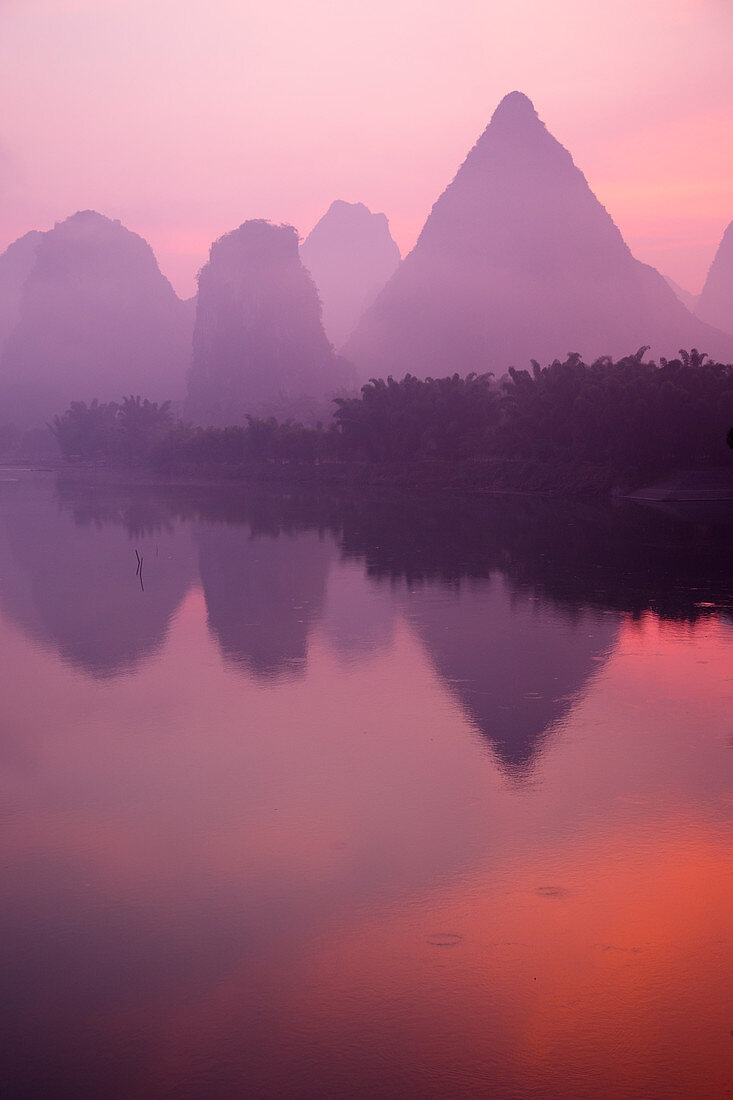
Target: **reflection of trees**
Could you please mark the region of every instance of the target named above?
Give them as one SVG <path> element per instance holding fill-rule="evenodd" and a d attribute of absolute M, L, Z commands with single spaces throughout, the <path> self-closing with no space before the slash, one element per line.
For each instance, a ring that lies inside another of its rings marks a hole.
<path fill-rule="evenodd" d="M 176 527 L 173 510 L 169 500 L 146 486 L 135 487 L 92 485 L 81 487 L 77 484 L 61 481 L 57 487 L 57 496 L 62 506 L 73 518 L 74 523 L 80 527 L 91 526 L 100 530 L 109 525 L 123 527 L 131 538 L 139 538 L 157 536 L 164 532 L 172 535 Z"/>
<path fill-rule="evenodd" d="M 447 493 L 437 495 L 344 497 L 334 492 L 311 494 L 300 488 L 288 494 L 219 487 L 215 490 L 180 490 L 170 498 L 173 515 L 250 525 L 254 534 L 331 530 L 344 556 L 362 561 L 371 577 L 443 583 L 504 573 L 513 591 L 536 596 L 572 617 L 584 609 L 613 611 L 637 617 L 649 610 L 663 618 L 691 622 L 710 615 L 733 613 L 729 563 L 733 536 L 733 521 L 725 504 L 700 505 L 664 511 L 622 502 L 612 505 L 564 501 L 553 497 L 511 495 L 452 497 Z"/>
<path fill-rule="evenodd" d="M 733 518 L 726 503 L 680 507 L 676 513 L 623 502 L 612 505 L 568 501 L 553 497 L 512 495 L 390 495 L 346 498 L 335 493 L 239 494 L 221 490 L 218 500 L 210 495 L 203 505 L 189 499 L 189 513 L 251 524 L 254 530 L 268 531 L 312 529 L 333 531 L 344 555 L 362 560 L 371 576 L 416 581 L 454 582 L 463 578 L 487 578 L 497 571 L 507 575 L 512 589 L 541 597 L 572 616 L 584 608 L 638 615 L 650 610 L 665 618 L 691 621 L 713 614 L 733 612 L 729 565 L 733 534 Z"/>
<path fill-rule="evenodd" d="M 480 497 L 452 500 L 446 496 L 440 500 L 392 501 L 362 512 L 352 507 L 343 524 L 342 546 L 347 552 L 364 556 L 369 573 L 378 576 L 416 580 L 456 581 L 462 578 L 486 578 L 496 571 L 505 574 L 513 590 L 537 596 L 572 616 L 584 609 L 615 611 L 636 617 L 650 610 L 663 618 L 693 622 L 701 617 L 733 611 L 729 564 L 733 533 L 731 520 L 715 506 L 692 513 L 696 521 L 630 504 L 612 506 L 571 503 L 544 497 Z"/>
<path fill-rule="evenodd" d="M 290 493 L 223 485 L 203 488 L 180 485 L 164 489 L 94 490 L 62 496 L 78 522 L 122 522 L 130 532 L 159 530 L 175 518 L 249 525 L 254 536 L 308 531 L 331 532 L 345 557 L 362 561 L 371 577 L 446 583 L 468 578 L 487 578 L 497 571 L 507 576 L 513 590 L 538 596 L 572 616 L 584 607 L 638 616 L 649 610 L 664 618 L 691 622 L 717 613 L 733 614 L 729 564 L 733 537 L 733 522 L 727 502 L 696 503 L 654 509 L 621 501 L 613 505 L 568 501 L 552 497 L 512 495 L 390 494 L 347 497 L 335 491 L 313 493 L 299 486 Z"/>

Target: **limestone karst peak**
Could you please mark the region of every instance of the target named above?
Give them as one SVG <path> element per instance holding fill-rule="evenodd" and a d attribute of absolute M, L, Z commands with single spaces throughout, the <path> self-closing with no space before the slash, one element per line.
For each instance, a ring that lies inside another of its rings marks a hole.
<path fill-rule="evenodd" d="M 356 366 L 360 378 L 409 372 L 419 376 L 504 370 L 536 360 L 549 361 L 574 349 L 591 359 L 607 354 L 620 356 L 644 344 L 652 345 L 654 355 L 674 355 L 680 346 L 704 346 L 709 353 L 727 359 L 733 347 L 724 336 L 700 325 L 678 300 L 659 274 L 634 258 L 606 208 L 598 201 L 570 154 L 547 129 L 526 95 L 513 91 L 501 101 L 490 122 L 434 206 L 415 245 L 349 338 L 343 352 Z"/>
<path fill-rule="evenodd" d="M 333 202 L 301 246 L 301 257 L 316 283 L 323 306 L 323 321 L 328 337 L 336 347 L 341 346 L 351 333 L 364 311 L 374 300 L 396 269 L 400 261 L 399 249 L 390 234 L 388 221 L 384 213 L 372 213 L 364 203 L 353 203 L 338 199 Z"/>
<path fill-rule="evenodd" d="M 38 240 L 15 310 L 15 324 L 6 337 L 0 355 L 0 394 L 10 419 L 23 426 L 43 425 L 74 400 L 119 400 L 123 393 L 138 392 L 153 400 L 181 399 L 183 392 L 191 338 L 190 314 L 160 271 L 153 250 L 144 239 L 115 220 L 86 209 L 58 222 Z"/>
<path fill-rule="evenodd" d="M 513 91 L 504 96 L 492 115 L 491 124 L 507 124 L 516 125 L 530 123 L 541 123 L 533 104 L 527 95 L 519 91 Z"/>
<path fill-rule="evenodd" d="M 326 215 L 355 216 L 371 216 L 371 213 L 366 205 L 360 202 L 352 203 L 342 199 L 336 199 L 331 204 Z"/>
<path fill-rule="evenodd" d="M 347 381 L 344 367 L 337 360 L 322 328 L 321 308 L 314 282 L 302 263 L 298 249 L 298 234 L 294 227 L 253 218 L 213 243 L 208 262 L 200 273 L 186 416 L 205 425 L 224 425 L 244 422 L 246 414 L 306 417 L 319 401 L 323 405 Z"/>

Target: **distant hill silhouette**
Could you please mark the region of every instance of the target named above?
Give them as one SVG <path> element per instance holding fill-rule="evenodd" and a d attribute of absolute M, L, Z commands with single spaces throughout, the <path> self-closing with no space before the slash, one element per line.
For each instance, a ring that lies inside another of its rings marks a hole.
<path fill-rule="evenodd" d="M 321 309 L 315 284 L 299 259 L 297 230 L 290 226 L 275 226 L 263 220 L 250 220 L 212 244 L 209 261 L 201 270 L 186 414 L 191 420 L 207 425 L 223 425 L 243 422 L 246 414 L 287 416 L 301 414 L 309 401 L 321 401 L 327 410 L 329 397 L 344 386 L 347 376 L 345 366 L 337 359 L 325 335 L 321 321 Z"/>
<path fill-rule="evenodd" d="M 696 314 L 701 320 L 717 327 L 728 333 L 733 333 L 733 221 L 726 229 L 708 273 L 704 287 L 696 305 Z"/>
<path fill-rule="evenodd" d="M 141 393 L 153 400 L 179 399 L 183 396 L 186 369 L 190 356 L 189 312 L 160 271 L 151 247 L 139 236 L 116 222 L 92 211 L 82 211 L 61 222 L 42 236 L 34 264 L 23 287 L 17 324 L 7 338 L 0 359 L 0 398 L 7 409 L 6 418 L 25 424 L 44 423 L 74 400 L 119 399 L 124 393 Z"/>
<path fill-rule="evenodd" d="M 20 319 L 20 306 L 24 285 L 35 263 L 38 250 L 43 238 L 43 232 L 31 231 L 11 244 L 0 257 L 0 348 L 9 334 L 15 327 Z"/>
<path fill-rule="evenodd" d="M 341 347 L 350 335 L 366 308 L 370 306 L 399 265 L 400 252 L 390 233 L 388 221 L 384 214 L 371 212 L 364 204 L 335 200 L 299 248 L 301 257 L 315 281 L 322 303 L 324 328 L 329 339 L 336 348 Z"/>
<path fill-rule="evenodd" d="M 548 133 L 527 96 L 514 91 L 502 100 L 490 123 L 431 212 L 415 246 L 364 317 L 343 349 L 362 379 L 390 373 L 441 376 L 456 371 L 504 371 L 509 365 L 526 366 L 531 357 L 546 362 L 575 350 L 589 360 L 602 355 L 621 356 L 649 343 L 655 355 L 673 355 L 681 347 L 695 346 L 724 361 L 733 360 L 733 340 L 693 318 L 656 270 L 635 260 L 608 212 L 598 201 L 568 152 Z"/>
<path fill-rule="evenodd" d="M 669 276 L 664 276 L 665 281 L 672 289 L 678 298 L 691 313 L 695 312 L 696 306 L 700 296 L 693 294 L 682 287 Z"/>

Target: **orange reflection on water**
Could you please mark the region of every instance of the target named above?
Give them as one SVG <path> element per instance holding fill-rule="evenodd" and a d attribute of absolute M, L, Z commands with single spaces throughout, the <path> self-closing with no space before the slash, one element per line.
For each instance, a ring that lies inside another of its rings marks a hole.
<path fill-rule="evenodd" d="M 585 841 L 569 838 L 547 858 L 516 861 L 437 885 L 426 897 L 406 897 L 380 912 L 342 914 L 315 934 L 243 963 L 193 998 L 152 1004 L 132 1017 L 105 1020 L 106 1031 L 119 1030 L 121 1043 L 142 1035 L 148 1050 L 141 1094 L 176 1096 L 176 1082 L 193 1079 L 201 1069 L 222 1066 L 260 1095 L 284 1095 L 289 1081 L 316 1081 L 325 1095 L 454 1095 L 676 1098 L 725 1096 L 731 1085 L 728 971 L 733 875 L 715 834 L 671 820 L 641 831 Z"/>
<path fill-rule="evenodd" d="M 447 1090 L 464 1064 L 500 1088 L 535 1083 L 549 1096 L 718 1096 L 731 1085 L 730 1014 L 726 1014 L 733 873 L 716 837 L 670 821 L 667 836 L 611 836 L 586 843 L 571 840 L 553 854 L 550 882 L 547 862 L 517 862 L 496 874 L 463 879 L 434 898 L 413 901 L 338 935 L 333 942 L 319 941 L 292 983 L 300 992 L 289 1005 L 289 1024 L 298 1031 L 306 1027 L 315 1046 L 327 1034 L 334 1052 L 357 1033 L 386 1050 L 402 1042 L 412 1064 L 423 1064 L 424 1084 Z M 704 1094 L 695 1089 L 704 1080 Z"/>

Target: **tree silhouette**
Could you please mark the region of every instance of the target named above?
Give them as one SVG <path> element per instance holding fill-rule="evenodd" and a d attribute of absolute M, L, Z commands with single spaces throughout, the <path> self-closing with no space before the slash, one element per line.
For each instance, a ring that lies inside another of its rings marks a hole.
<path fill-rule="evenodd" d="M 120 405 L 74 402 L 51 426 L 65 455 L 142 462 L 173 471 L 241 471 L 254 466 L 298 467 L 343 462 L 393 467 L 422 462 L 450 477 L 450 469 L 478 464 L 488 485 L 502 467 L 517 470 L 517 464 L 528 463 L 541 470 L 602 470 L 606 486 L 661 475 L 676 469 L 720 464 L 729 460 L 723 439 L 733 448 L 733 366 L 715 362 L 696 349 L 680 351 L 678 360 L 644 360 L 648 347 L 615 362 L 606 355 L 587 365 L 576 351 L 543 367 L 534 359 L 529 371 L 511 367 L 500 383 L 489 374 L 420 379 L 412 375 L 372 379 L 357 397 L 337 397 L 332 425 L 309 428 L 294 421 L 246 417 L 246 424 L 211 429 L 173 423 L 169 401 L 160 405 L 138 396 L 126 396 Z"/>
<path fill-rule="evenodd" d="M 171 403 L 167 400 L 161 404 L 131 395 L 124 398 L 118 410 L 118 421 L 123 449 L 128 456 L 140 460 L 147 458 L 154 447 L 162 441 L 172 425 Z"/>
<path fill-rule="evenodd" d="M 74 401 L 61 416 L 56 415 L 49 427 L 58 442 L 63 455 L 69 458 L 73 456 L 88 460 L 109 455 L 114 449 L 118 438 L 117 421 L 119 406 L 113 402 L 100 404 L 96 398 L 88 405 L 82 401 Z"/>

